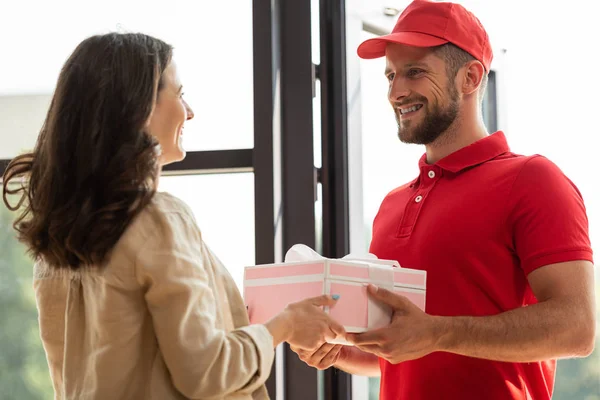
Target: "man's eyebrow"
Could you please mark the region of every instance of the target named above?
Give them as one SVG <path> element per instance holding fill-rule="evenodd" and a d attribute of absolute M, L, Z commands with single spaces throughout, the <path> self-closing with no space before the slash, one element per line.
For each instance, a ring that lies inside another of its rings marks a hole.
<path fill-rule="evenodd" d="M 428 64 L 421 62 L 415 62 L 404 65 L 406 66 L 403 67 L 407 69 L 410 68 L 417 67 L 424 68 L 428 68 L 429 66 Z"/>
<path fill-rule="evenodd" d="M 408 69 L 416 67 L 422 68 L 426 69 L 429 68 L 429 65 L 425 63 L 421 62 L 414 62 L 406 64 L 401 68 L 404 69 Z M 387 66 L 384 73 L 386 77 L 387 76 L 391 73 L 394 72 L 388 67 Z"/>

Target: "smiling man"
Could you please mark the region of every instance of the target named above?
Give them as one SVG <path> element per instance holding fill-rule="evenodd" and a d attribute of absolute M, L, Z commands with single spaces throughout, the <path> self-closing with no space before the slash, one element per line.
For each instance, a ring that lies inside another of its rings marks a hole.
<path fill-rule="evenodd" d="M 385 57 L 389 100 L 398 123 L 398 135 L 401 142 L 425 145 L 425 153 L 419 162 L 419 175 L 412 181 L 392 191 L 386 196 L 374 221 L 371 252 L 384 259 L 396 259 L 403 267 L 427 270 L 427 312 L 423 312 L 405 298 L 382 289 L 368 288 L 372 296 L 395 310 L 389 327 L 348 337 L 356 346 L 352 348 L 324 344 L 314 351 L 295 350 L 306 363 L 322 369 L 334 365 L 353 374 L 381 375 L 381 400 L 423 400 L 456 399 L 464 400 L 551 399 L 557 358 L 587 356 L 593 351 L 595 335 L 595 309 L 592 256 L 585 205 L 577 188 L 554 163 L 541 156 L 521 156 L 511 152 L 503 132 L 488 133 L 482 119 L 481 106 L 493 55 L 486 31 L 476 17 L 459 4 L 415 0 L 404 10 L 391 34 L 363 42 L 357 51 L 361 58 Z"/>

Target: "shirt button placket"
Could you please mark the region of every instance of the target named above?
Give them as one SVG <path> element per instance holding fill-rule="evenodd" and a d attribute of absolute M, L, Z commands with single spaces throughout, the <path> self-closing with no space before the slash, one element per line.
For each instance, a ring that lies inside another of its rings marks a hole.
<path fill-rule="evenodd" d="M 409 236 L 418 220 L 418 216 L 423 205 L 425 198 L 433 188 L 442 175 L 441 170 L 436 170 L 434 167 L 428 170 L 421 170 L 420 181 L 418 185 L 410 185 L 415 191 L 412 198 L 407 205 L 400 225 L 397 232 L 397 237 L 402 237 Z"/>

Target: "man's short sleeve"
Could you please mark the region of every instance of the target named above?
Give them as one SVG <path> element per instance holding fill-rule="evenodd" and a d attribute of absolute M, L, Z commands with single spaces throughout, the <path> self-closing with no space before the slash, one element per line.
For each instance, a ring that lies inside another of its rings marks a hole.
<path fill-rule="evenodd" d="M 521 266 L 526 274 L 544 265 L 577 260 L 588 260 L 593 262 L 592 253 L 588 230 L 588 220 L 582 196 L 577 188 L 554 163 L 541 156 L 533 156 L 526 161 L 515 181 L 509 196 L 508 221 L 512 234 L 515 251 L 521 262 Z"/>

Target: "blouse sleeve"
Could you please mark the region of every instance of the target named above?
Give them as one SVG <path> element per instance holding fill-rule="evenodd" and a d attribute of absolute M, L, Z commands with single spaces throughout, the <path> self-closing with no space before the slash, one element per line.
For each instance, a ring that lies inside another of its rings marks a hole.
<path fill-rule="evenodd" d="M 265 382 L 270 373 L 274 355 L 272 336 L 264 325 L 251 325 L 228 332 L 216 327 L 217 310 L 225 305 L 220 304 L 211 283 L 212 271 L 208 266 L 211 260 L 206 253 L 199 230 L 191 217 L 185 213 L 172 212 L 164 214 L 165 219 L 140 251 L 136 259 L 136 273 L 138 282 L 142 285 L 147 306 L 151 315 L 159 346 L 175 387 L 188 398 L 197 399 L 221 398 L 230 394 L 252 393 Z"/>

